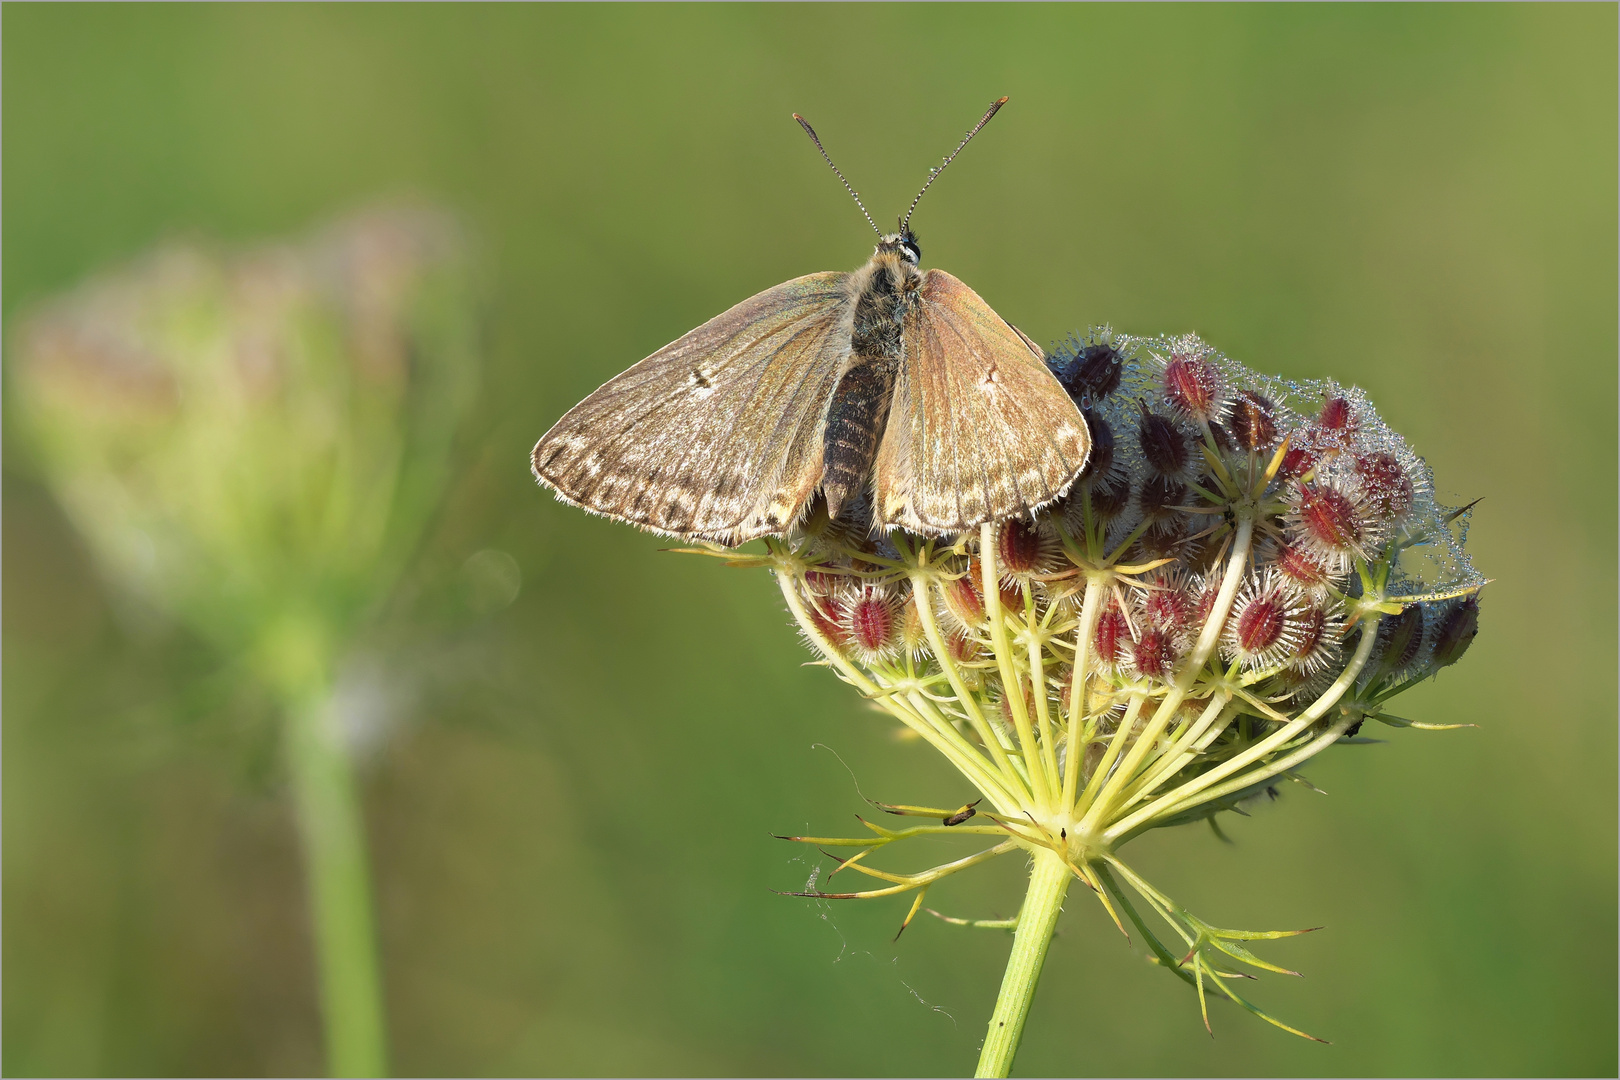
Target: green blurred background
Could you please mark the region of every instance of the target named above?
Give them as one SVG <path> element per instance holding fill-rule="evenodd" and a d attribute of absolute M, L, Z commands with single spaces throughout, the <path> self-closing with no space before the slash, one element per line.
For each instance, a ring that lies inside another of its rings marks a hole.
<path fill-rule="evenodd" d="M 572 7 L 7 5 L 4 15 L 4 316 L 176 233 L 244 243 L 296 231 L 384 194 L 424 195 L 460 211 L 482 241 L 489 363 L 442 518 L 365 651 L 376 678 L 394 689 L 394 733 L 364 764 L 395 1067 L 402 1073 L 932 1074 L 970 1070 L 1010 940 L 927 920 L 891 945 L 904 900 L 832 907 L 767 891 L 802 887 L 812 863 L 770 832 L 844 830 L 863 806 L 841 758 L 873 798 L 954 805 L 968 795 L 957 775 L 805 660 L 768 575 L 658 552 L 665 542 L 561 506 L 531 483 L 525 453 L 554 418 L 608 376 L 743 297 L 793 275 L 860 264 L 873 238 L 788 114 L 807 115 L 883 223 L 994 96 L 1012 104 L 929 195 L 916 218 L 927 264 L 949 268 L 1040 342 L 1104 321 L 1134 333 L 1195 331 L 1252 368 L 1359 383 L 1433 466 L 1443 499 L 1479 498 L 1470 550 L 1488 576 L 1481 636 L 1465 661 L 1402 700 L 1403 714 L 1478 730 L 1392 733 L 1386 746 L 1333 750 L 1308 770 L 1329 799 L 1298 789 L 1228 826 L 1232 847 L 1198 827 L 1149 835 L 1131 848 L 1134 865 L 1193 910 L 1223 925 L 1329 928 L 1266 952 L 1309 978 L 1267 978 L 1252 997 L 1334 1045 L 1307 1044 L 1218 1005 L 1206 1036 L 1191 992 L 1126 943 L 1082 893 L 1073 893 L 1017 1065 L 1020 1074 L 1593 1074 L 1616 1072 L 1616 10 L 1614 6 Z M 263 702 L 216 689 L 220 658 L 104 587 L 21 445 L 7 438 L 4 485 L 4 1071 L 14 1074 L 308 1073 L 323 1067 L 296 847 Z M 954 915 L 1012 914 L 1022 869 L 1006 860 L 930 894 Z M 524 574 L 516 602 L 495 613 L 458 574 L 484 548 L 510 553 Z"/>

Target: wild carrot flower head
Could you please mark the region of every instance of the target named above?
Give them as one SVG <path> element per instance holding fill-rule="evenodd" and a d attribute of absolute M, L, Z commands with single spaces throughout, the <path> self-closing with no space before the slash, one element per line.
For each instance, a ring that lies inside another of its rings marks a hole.
<path fill-rule="evenodd" d="M 941 538 L 869 531 L 864 507 L 831 521 L 822 509 L 758 558 L 709 549 L 731 560 L 771 566 L 800 632 L 824 664 L 950 760 L 972 789 L 959 808 L 881 804 L 889 813 L 937 818 L 937 824 L 895 830 L 871 824 L 871 836 L 798 838 L 861 851 L 838 866 L 880 880 L 872 890 L 807 894 L 844 899 L 916 893 L 909 920 L 934 880 L 1005 852 L 1051 853 L 1096 894 L 1119 923 L 1133 921 L 1164 964 L 1200 988 L 1232 997 L 1231 960 L 1276 971 L 1237 943 L 1261 935 L 1209 927 L 1163 896 L 1120 861 L 1120 848 L 1149 829 L 1214 817 L 1288 779 L 1317 752 L 1351 740 L 1366 720 L 1422 727 L 1385 709 L 1394 695 L 1459 659 L 1477 630 L 1479 577 L 1463 551 L 1468 513 L 1436 502 L 1428 467 L 1357 391 L 1328 382 L 1287 382 L 1254 374 L 1193 337 L 1136 340 L 1103 330 L 1069 340 L 1048 364 L 1080 407 L 1093 435 L 1093 457 L 1066 495 L 1030 518 L 991 523 L 967 535 Z M 864 853 L 923 832 L 983 836 L 981 852 L 919 873 L 895 874 L 869 866 Z M 1181 943 L 1161 944 L 1130 901 L 1134 893 L 1166 922 Z M 914 627 L 902 648 L 902 611 Z"/>

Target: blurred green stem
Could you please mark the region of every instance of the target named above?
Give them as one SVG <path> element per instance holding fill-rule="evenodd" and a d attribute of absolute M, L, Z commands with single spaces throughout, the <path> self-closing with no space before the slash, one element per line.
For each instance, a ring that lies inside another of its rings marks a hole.
<path fill-rule="evenodd" d="M 369 1077 L 387 1074 L 383 1010 L 363 820 L 348 755 L 332 705 L 327 640 L 314 623 L 289 622 L 268 637 L 266 651 L 273 676 L 282 691 L 285 714 L 284 738 L 306 868 L 306 881 L 315 945 L 329 1074 L 336 1077 Z"/>
<path fill-rule="evenodd" d="M 1033 854 L 1034 864 L 1026 897 L 1019 916 L 1013 946 L 975 1075 L 979 1077 L 1008 1077 L 1019 1044 L 1029 1009 L 1072 875 L 1067 865 L 1056 853 L 1045 849 L 1037 849 Z"/>

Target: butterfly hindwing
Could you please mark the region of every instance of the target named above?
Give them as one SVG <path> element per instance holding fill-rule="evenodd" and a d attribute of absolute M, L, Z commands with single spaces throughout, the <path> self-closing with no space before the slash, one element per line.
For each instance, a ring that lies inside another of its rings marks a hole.
<path fill-rule="evenodd" d="M 875 509 L 880 523 L 927 534 L 959 533 L 986 521 L 1027 514 L 1060 497 L 1077 478 L 1090 452 L 1089 432 L 1075 405 L 1046 367 L 1039 347 L 1001 318 L 969 287 L 943 270 L 928 270 L 904 321 L 904 350 L 886 430 L 874 467 Z"/>
<path fill-rule="evenodd" d="M 530 460 L 536 477 L 569 503 L 667 535 L 734 545 L 755 537 L 785 531 L 802 513 L 822 478 L 822 438 L 827 408 L 849 355 L 851 306 L 845 274 L 828 272 L 801 277 L 765 291 L 733 307 L 615 377 L 567 413 L 536 445 Z"/>

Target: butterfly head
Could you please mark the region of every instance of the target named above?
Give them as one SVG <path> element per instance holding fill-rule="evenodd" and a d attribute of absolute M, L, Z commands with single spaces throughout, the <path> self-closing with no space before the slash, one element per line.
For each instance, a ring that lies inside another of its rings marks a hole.
<path fill-rule="evenodd" d="M 898 234 L 883 235 L 874 252 L 875 257 L 890 253 L 912 267 L 917 267 L 920 262 L 920 247 L 913 232 L 906 226 Z"/>

